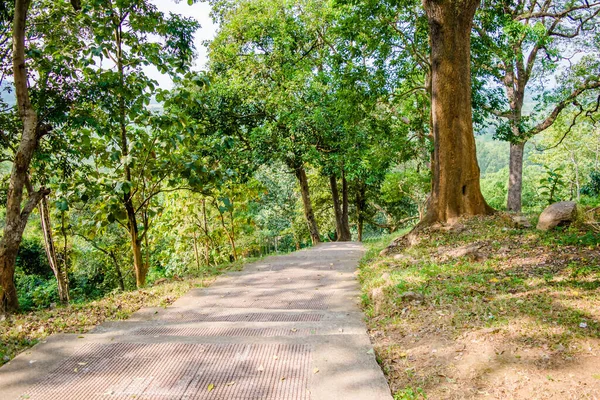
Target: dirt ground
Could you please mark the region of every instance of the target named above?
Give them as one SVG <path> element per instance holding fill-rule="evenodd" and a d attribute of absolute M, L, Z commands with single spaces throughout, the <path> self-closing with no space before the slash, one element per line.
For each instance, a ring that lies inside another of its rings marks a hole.
<path fill-rule="evenodd" d="M 385 257 L 374 256 L 362 264 L 361 273 L 370 334 L 380 363 L 388 379 L 396 399 L 600 399 L 600 237 L 584 230 L 572 228 L 549 233 L 514 228 L 509 219 L 502 216 L 471 221 L 454 233 L 430 231 L 420 236 L 418 243 Z M 460 251 L 475 244 L 476 252 Z"/>

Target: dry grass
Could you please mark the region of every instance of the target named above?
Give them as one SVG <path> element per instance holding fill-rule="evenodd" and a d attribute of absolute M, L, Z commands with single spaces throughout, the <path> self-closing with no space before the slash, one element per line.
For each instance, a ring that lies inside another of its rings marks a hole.
<path fill-rule="evenodd" d="M 516 398 L 594 399 L 600 391 L 600 239 L 594 232 L 576 228 L 546 233 L 530 229 L 514 229 L 510 218 L 500 216 L 465 221 L 465 228 L 461 233 L 425 232 L 418 244 L 404 250 L 404 259 L 374 257 L 377 251 L 373 248 L 361 268 L 365 310 L 369 317 L 369 325 L 380 362 L 398 399 L 430 398 L 434 399 L 495 398 Z M 447 250 L 476 242 L 481 245 L 481 257 L 447 258 Z M 423 294 L 423 302 L 404 301 L 401 294 L 408 291 Z M 372 298 L 373 289 L 383 287 L 384 297 Z"/>
<path fill-rule="evenodd" d="M 131 314 L 144 307 L 166 307 L 193 288 L 208 285 L 213 282 L 216 276 L 225 271 L 238 269 L 242 267 L 243 261 L 234 264 L 219 266 L 206 271 L 203 278 L 188 277 L 182 280 L 175 280 L 139 290 L 113 293 L 99 300 L 31 312 L 0 317 L 0 366 L 9 361 L 22 351 L 34 345 L 44 338 L 54 333 L 84 333 L 107 320 L 123 320 L 128 318 Z"/>

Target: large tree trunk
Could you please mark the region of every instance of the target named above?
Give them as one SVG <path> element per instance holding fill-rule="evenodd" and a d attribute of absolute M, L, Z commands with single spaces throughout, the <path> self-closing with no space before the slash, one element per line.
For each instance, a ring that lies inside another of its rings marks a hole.
<path fill-rule="evenodd" d="M 201 265 L 199 255 L 197 240 L 197 234 L 194 226 L 193 235 L 193 246 L 194 250 L 195 258 L 197 269 L 199 272 L 201 269 Z"/>
<path fill-rule="evenodd" d="M 7 195 L 6 215 L 4 233 L 0 241 L 0 312 L 13 311 L 18 310 L 18 300 L 14 280 L 15 261 L 25 228 L 30 214 L 37 205 L 43 196 L 50 192 L 44 188 L 30 194 L 22 209 L 23 191 L 26 183 L 29 166 L 40 139 L 47 129 L 38 126 L 37 115 L 30 102 L 28 90 L 27 73 L 25 62 L 25 33 L 27 14 L 31 0 L 15 0 L 13 27 L 13 75 L 16 99 L 19 115 L 23 124 L 22 136 L 13 162 Z"/>
<path fill-rule="evenodd" d="M 231 203 L 231 207 L 229 210 L 230 221 L 231 225 L 230 234 L 230 241 L 232 248 L 234 258 L 237 262 L 238 257 L 236 248 L 235 239 L 235 232 L 234 217 L 233 213 L 234 207 L 234 202 L 232 198 Z"/>
<path fill-rule="evenodd" d="M 56 255 L 56 249 L 54 243 L 48 204 L 46 195 L 44 196 L 38 206 L 40 213 L 41 228 L 43 233 L 45 250 L 49 264 L 55 276 L 57 283 L 59 299 L 61 303 L 66 304 L 69 302 L 69 294 L 67 274 L 66 268 L 61 267 L 61 265 L 58 261 Z M 62 266 L 66 267 L 66 263 Z"/>
<path fill-rule="evenodd" d="M 357 230 L 358 235 L 357 240 L 362 243 L 363 237 L 363 230 L 365 217 L 366 199 L 366 185 L 361 182 L 357 189 L 355 203 L 357 214 Z"/>
<path fill-rule="evenodd" d="M 121 269 L 115 254 L 114 251 L 109 251 L 108 254 L 111 258 L 115 267 L 115 270 L 117 274 L 118 283 L 121 290 L 121 291 L 125 291 L 125 285 Z"/>
<path fill-rule="evenodd" d="M 525 85 L 526 83 L 522 65 L 517 65 L 516 69 L 521 73 L 516 74 L 513 70 L 508 70 L 504 78 L 504 82 L 511 112 L 510 120 L 509 121 L 513 140 L 510 144 L 509 175 L 507 205 L 507 210 L 513 212 L 520 212 L 522 205 L 522 185 L 523 159 L 525 142 L 520 139 L 521 134 L 520 129 L 522 117 L 522 110 L 524 101 Z"/>
<path fill-rule="evenodd" d="M 332 197 L 336 227 L 336 240 L 341 240 L 342 233 L 343 229 L 342 224 L 343 224 L 342 217 L 342 213 L 339 196 L 339 193 L 337 185 L 337 179 L 335 174 L 330 174 L 330 185 L 332 193 Z"/>
<path fill-rule="evenodd" d="M 351 241 L 351 235 L 349 223 L 349 212 L 348 189 L 348 185 L 347 181 L 345 177 L 345 173 L 346 172 L 342 171 L 342 228 L 342 234 L 339 241 Z"/>
<path fill-rule="evenodd" d="M 470 216 L 489 213 L 493 210 L 487 205 L 480 191 L 480 172 L 476 157 L 476 150 L 472 124 L 471 86 L 470 65 L 470 35 L 474 13 L 479 4 L 479 0 L 454 1 L 450 0 L 424 0 L 424 5 L 427 15 L 430 29 L 432 77 L 432 127 L 434 139 L 434 150 L 432 167 L 433 177 L 432 193 L 429 202 L 429 208 L 424 223 L 443 222 L 451 223 L 462 216 Z"/>
<path fill-rule="evenodd" d="M 203 229 L 205 234 L 205 246 L 204 253 L 207 267 L 208 266 L 210 266 L 210 241 L 209 230 L 207 220 L 206 205 L 206 201 L 204 197 L 202 200 L 203 228 L 204 227 Z"/>
<path fill-rule="evenodd" d="M 302 165 L 294 168 L 295 174 L 300 186 L 302 200 L 303 202 L 304 212 L 310 234 L 313 245 L 320 243 L 320 236 L 318 228 L 312 207 L 310 196 L 309 187 L 306 172 Z"/>
<path fill-rule="evenodd" d="M 125 194 L 124 201 L 128 219 L 128 228 L 130 235 L 130 239 L 133 257 L 135 274 L 136 276 L 136 286 L 140 288 L 146 285 L 147 266 L 143 260 L 142 248 L 141 243 L 142 241 L 139 235 L 136 216 L 131 199 L 129 198 L 129 194 Z"/>
<path fill-rule="evenodd" d="M 126 211 L 128 222 L 128 227 L 133 257 L 134 267 L 136 278 L 136 286 L 139 288 L 145 286 L 148 265 L 144 264 L 141 246 L 142 239 L 139 235 L 139 231 L 137 221 L 136 211 L 131 194 L 134 191 L 132 187 L 129 192 L 123 194 L 123 204 Z M 118 99 L 119 109 L 119 121 L 121 154 L 125 160 L 129 155 L 128 150 L 128 144 L 126 115 L 127 113 L 124 95 L 120 94 Z M 121 88 L 125 88 L 125 74 L 123 62 L 122 43 L 122 30 L 120 25 L 115 28 L 115 37 L 117 49 L 117 68 Z M 132 182 L 132 178 L 131 169 L 129 163 L 124 163 L 124 179 L 128 182 Z"/>
<path fill-rule="evenodd" d="M 507 207 L 507 211 L 517 212 L 521 212 L 522 202 L 522 185 L 523 163 L 524 148 L 525 144 L 524 142 L 520 143 L 510 143 L 510 150 L 509 175 Z"/>

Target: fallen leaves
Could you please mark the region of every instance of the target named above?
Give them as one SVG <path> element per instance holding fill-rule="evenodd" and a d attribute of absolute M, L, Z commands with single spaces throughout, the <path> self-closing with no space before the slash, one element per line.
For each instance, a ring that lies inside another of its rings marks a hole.
<path fill-rule="evenodd" d="M 126 319 L 134 312 L 144 307 L 151 307 L 164 306 L 172 303 L 179 297 L 195 286 L 196 279 L 178 281 L 142 290 L 131 291 L 108 295 L 102 299 L 81 304 L 74 304 L 69 306 L 35 311 L 24 314 L 9 315 L 0 321 L 0 365 L 6 363 L 23 350 L 36 344 L 41 339 L 55 333 L 75 333 L 79 334 L 78 338 L 85 338 L 82 334 L 99 324 L 107 320 L 121 320 Z"/>

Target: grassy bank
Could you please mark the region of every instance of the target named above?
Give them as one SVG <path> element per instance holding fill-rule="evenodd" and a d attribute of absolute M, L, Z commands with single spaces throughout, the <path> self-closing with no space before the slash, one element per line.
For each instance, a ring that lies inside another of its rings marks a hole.
<path fill-rule="evenodd" d="M 9 361 L 19 353 L 32 346 L 52 333 L 85 333 L 97 325 L 108 320 L 125 320 L 134 312 L 144 307 L 166 307 L 193 288 L 210 285 L 218 275 L 224 272 L 234 270 L 240 270 L 245 263 L 257 260 L 252 259 L 210 268 L 204 271 L 201 277 L 189 276 L 182 279 L 167 280 L 161 279 L 159 284 L 138 290 L 112 293 L 98 300 L 45 309 L 24 313 L 5 316 L 0 322 L 0 365 Z"/>
<path fill-rule="evenodd" d="M 545 233 L 532 229 L 516 229 L 508 216 L 501 216 L 471 220 L 456 232 L 430 231 L 421 235 L 418 243 L 395 255 L 381 257 L 377 255 L 387 242 L 371 243 L 360 270 L 364 307 L 368 316 L 370 332 L 381 364 L 398 399 L 433 398 L 537 398 L 544 393 L 547 398 L 591 398 L 600 388 L 600 236 L 584 229 L 570 228 Z M 470 254 L 458 257 L 456 249 L 478 248 Z"/>

